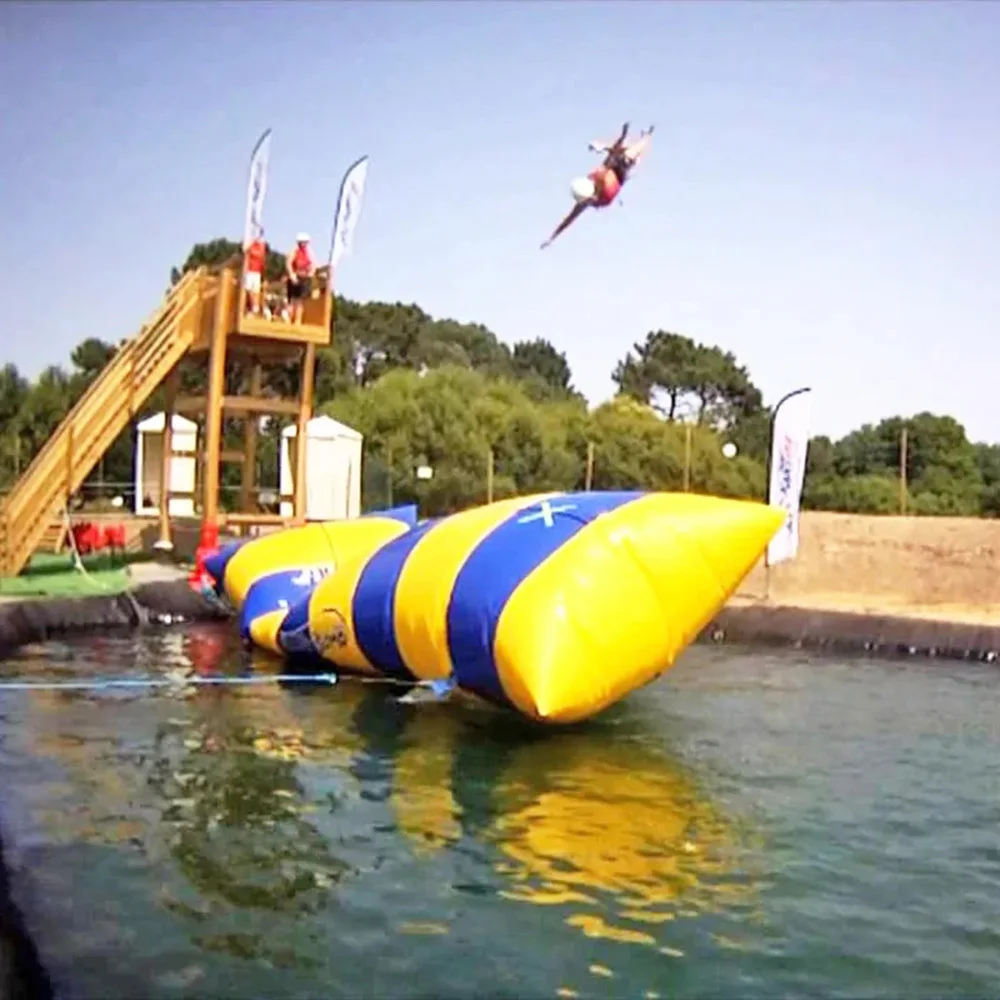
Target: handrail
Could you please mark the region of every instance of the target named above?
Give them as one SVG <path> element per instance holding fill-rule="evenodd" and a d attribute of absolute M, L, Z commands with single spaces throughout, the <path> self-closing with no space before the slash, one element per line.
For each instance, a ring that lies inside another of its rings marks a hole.
<path fill-rule="evenodd" d="M 9 510 L 15 517 L 53 472 L 57 471 L 53 467 L 59 460 L 61 431 L 90 423 L 102 410 L 115 405 L 115 397 L 120 392 L 122 378 L 129 378 L 125 373 L 130 367 L 136 375 L 144 367 L 145 355 L 139 353 L 139 348 L 128 345 L 111 360 L 102 373 L 86 390 L 69 415 L 62 420 L 59 426 L 22 476 L 7 500 Z M 145 330 L 142 348 L 147 352 L 161 346 L 163 335 L 173 328 L 174 312 L 171 308 L 163 326 L 158 324 Z"/>
<path fill-rule="evenodd" d="M 18 482 L 6 499 L 5 505 L 10 513 L 19 507 L 18 486 L 22 484 L 28 485 L 48 459 L 54 455 L 60 427 L 67 426 L 78 418 L 82 412 L 107 385 L 118 371 L 125 360 L 135 354 L 152 330 L 173 318 L 170 314 L 182 301 L 182 293 L 186 294 L 203 269 L 189 273 L 168 292 L 166 299 L 141 327 L 139 333 L 120 348 L 63 418 L 56 429 L 20 476 Z"/>
<path fill-rule="evenodd" d="M 201 307 L 201 281 L 205 268 L 189 272 L 168 292 L 166 299 L 135 336 L 122 346 L 77 401 L 19 479 L 15 487 L 0 506 L 0 547 L 6 572 L 17 572 L 26 561 L 52 517 L 61 493 L 76 490 L 123 427 L 185 352 L 195 333 L 196 323 L 188 322 L 191 311 Z"/>

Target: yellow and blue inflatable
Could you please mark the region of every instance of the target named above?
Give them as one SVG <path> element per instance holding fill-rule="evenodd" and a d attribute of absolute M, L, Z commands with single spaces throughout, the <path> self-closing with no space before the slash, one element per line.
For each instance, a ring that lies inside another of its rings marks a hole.
<path fill-rule="evenodd" d="M 783 511 L 763 504 L 682 493 L 587 492 L 541 494 L 505 500 L 395 532 L 374 530 L 352 541 L 353 558 L 341 550 L 331 562 L 337 567 L 287 610 L 272 610 L 266 629 L 250 630 L 255 641 L 293 656 L 320 656 L 341 669 L 411 681 L 446 682 L 536 720 L 569 724 L 597 713 L 666 670 L 730 596 L 761 555 L 783 520 Z M 298 568 L 303 558 L 290 556 L 288 562 Z M 228 580 L 238 553 L 225 571 Z"/>
<path fill-rule="evenodd" d="M 288 609 L 342 562 L 350 562 L 373 551 L 385 542 L 410 530 L 416 523 L 417 508 L 413 505 L 374 513 L 357 519 L 310 523 L 227 545 L 205 560 L 206 570 L 216 582 L 216 590 L 227 597 L 237 610 L 241 637 L 273 652 L 278 652 L 276 632 Z"/>

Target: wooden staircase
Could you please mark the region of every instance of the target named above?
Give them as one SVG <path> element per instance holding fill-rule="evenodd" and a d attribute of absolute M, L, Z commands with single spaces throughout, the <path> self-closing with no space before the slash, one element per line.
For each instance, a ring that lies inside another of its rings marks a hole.
<path fill-rule="evenodd" d="M 15 576 L 24 568 L 34 551 L 52 534 L 52 526 L 72 494 L 78 489 L 108 448 L 135 417 L 141 407 L 183 357 L 199 335 L 206 270 L 202 268 L 188 273 L 171 289 L 163 303 L 134 338 L 118 351 L 55 431 L 0 506 L 0 576 Z"/>

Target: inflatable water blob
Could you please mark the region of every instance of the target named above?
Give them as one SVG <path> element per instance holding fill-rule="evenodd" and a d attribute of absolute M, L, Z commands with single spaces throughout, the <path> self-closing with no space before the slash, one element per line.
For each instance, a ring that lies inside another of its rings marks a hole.
<path fill-rule="evenodd" d="M 242 538 L 228 542 L 205 557 L 204 562 L 205 570 L 213 582 L 215 593 L 219 596 L 224 595 L 224 574 L 229 561 L 239 548 L 251 540 L 246 538 Z"/>
<path fill-rule="evenodd" d="M 311 591 L 303 594 L 297 603 L 292 605 L 278 626 L 276 642 L 279 649 L 285 656 L 301 662 L 309 662 L 315 664 L 323 659 L 314 640 L 310 626 Z M 420 521 L 416 530 L 424 533 L 441 518 Z M 369 669 L 365 664 L 358 667 L 361 672 L 379 673 L 381 671 Z"/>
<path fill-rule="evenodd" d="M 225 563 L 222 579 L 222 589 L 239 612 L 240 637 L 273 652 L 279 652 L 276 642 L 276 631 L 287 610 L 342 561 L 350 561 L 370 552 L 386 541 L 410 530 L 417 511 L 413 507 L 411 520 L 390 516 L 369 516 L 349 520 L 312 523 L 276 532 L 245 542 L 232 552 Z"/>
<path fill-rule="evenodd" d="M 411 530 L 403 522 L 390 518 L 370 518 L 324 524 L 326 551 L 317 544 L 312 551 L 317 561 L 297 568 L 273 571 L 261 576 L 249 589 L 240 612 L 240 633 L 243 638 L 248 638 L 256 645 L 278 654 L 282 652 L 277 641 L 277 633 L 290 608 L 307 596 L 318 583 L 344 563 L 350 564 L 375 550 L 387 541 L 400 536 Z"/>
<path fill-rule="evenodd" d="M 237 609 L 241 607 L 247 591 L 253 582 L 252 577 L 247 584 L 247 569 L 237 570 L 227 584 L 226 571 L 234 556 L 246 545 L 256 546 L 254 551 L 269 553 L 267 555 L 253 556 L 250 562 L 254 565 L 267 565 L 276 550 L 284 547 L 285 543 L 274 539 L 290 537 L 288 532 L 300 532 L 302 527 L 281 529 L 256 538 L 238 538 L 220 547 L 205 558 L 205 570 L 215 583 L 215 592 L 221 596 L 225 594 Z M 372 518 L 389 518 L 399 521 L 411 528 L 417 523 L 417 504 L 406 504 L 399 507 L 392 507 L 363 514 L 357 520 Z M 302 526 L 307 528 L 314 527 L 318 524 L 339 524 L 344 522 L 331 521 L 327 522 L 315 522 Z M 268 545 L 257 545 L 269 539 Z"/>
<path fill-rule="evenodd" d="M 763 553 L 784 518 L 782 510 L 759 503 L 688 494 L 629 492 L 548 493 L 509 499 L 422 524 L 351 561 L 338 561 L 337 571 L 319 582 L 297 611 L 300 649 L 311 649 L 342 670 L 415 681 L 453 680 L 459 688 L 536 720 L 569 724 L 597 713 L 665 671 L 722 606 Z"/>

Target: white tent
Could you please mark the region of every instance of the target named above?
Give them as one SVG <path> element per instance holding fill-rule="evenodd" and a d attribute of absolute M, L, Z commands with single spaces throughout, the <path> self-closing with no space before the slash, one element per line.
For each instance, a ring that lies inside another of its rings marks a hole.
<path fill-rule="evenodd" d="M 361 472 L 363 436 L 357 431 L 327 416 L 318 416 L 307 422 L 306 443 L 306 519 L 312 521 L 346 519 L 360 516 L 361 500 Z M 294 455 L 297 427 L 292 425 L 283 429 L 280 462 L 281 515 L 287 517 L 293 516 Z"/>
<path fill-rule="evenodd" d="M 159 412 L 138 423 L 135 457 L 135 514 L 142 516 L 156 516 L 159 512 L 163 443 L 163 434 L 165 426 L 165 413 Z M 172 419 L 172 455 L 169 471 L 169 484 L 172 491 L 194 494 L 197 453 L 197 424 L 175 413 Z M 171 497 L 169 504 L 169 515 L 179 517 L 194 517 L 194 497 Z"/>

